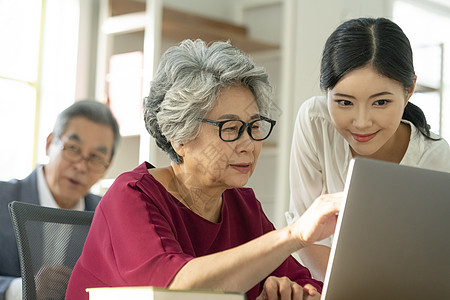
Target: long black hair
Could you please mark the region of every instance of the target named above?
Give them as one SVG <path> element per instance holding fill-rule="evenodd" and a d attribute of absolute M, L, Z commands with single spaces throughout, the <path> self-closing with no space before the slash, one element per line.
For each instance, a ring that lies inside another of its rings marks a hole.
<path fill-rule="evenodd" d="M 382 75 L 400 82 L 406 90 L 413 87 L 415 75 L 411 45 L 407 37 L 399 26 L 387 18 L 359 18 L 347 21 L 341 24 L 328 38 L 324 48 L 321 64 L 320 85 L 323 90 L 333 88 L 343 76 L 351 71 L 369 64 Z M 402 118 L 413 123 L 426 138 L 433 139 L 430 134 L 430 129 L 423 111 L 417 106 L 409 101 L 405 108 Z"/>

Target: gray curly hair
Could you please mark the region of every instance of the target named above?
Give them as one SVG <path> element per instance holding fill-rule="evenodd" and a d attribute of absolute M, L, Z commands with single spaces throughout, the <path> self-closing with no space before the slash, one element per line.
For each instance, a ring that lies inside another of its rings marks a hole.
<path fill-rule="evenodd" d="M 195 138 L 199 133 L 201 124 L 198 119 L 204 118 L 212 109 L 221 91 L 232 86 L 241 85 L 248 88 L 254 95 L 261 115 L 268 116 L 272 103 L 272 89 L 266 72 L 264 68 L 256 66 L 250 58 L 228 42 L 214 42 L 208 46 L 203 40 L 185 40 L 177 46 L 170 47 L 163 55 L 154 79 L 151 83 L 149 96 L 144 98 L 143 110 L 146 129 L 155 139 L 158 146 L 169 155 L 170 159 L 178 164 L 182 163 L 183 159 L 175 151 L 171 144 L 171 140 L 176 145 L 183 144 Z"/>

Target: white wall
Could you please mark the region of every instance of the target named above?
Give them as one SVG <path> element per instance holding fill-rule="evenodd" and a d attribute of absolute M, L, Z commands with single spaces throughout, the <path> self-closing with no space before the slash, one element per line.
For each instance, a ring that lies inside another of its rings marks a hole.
<path fill-rule="evenodd" d="M 294 92 L 295 100 L 293 112 L 296 112 L 300 104 L 305 100 L 310 97 L 321 93 L 319 86 L 319 74 L 321 54 L 327 38 L 337 26 L 345 20 L 360 17 L 390 17 L 392 9 L 391 0 L 318 0 L 314 1 L 304 0 L 299 0 L 297 7 L 296 18 L 297 22 L 296 26 L 295 73 L 295 81 Z"/>

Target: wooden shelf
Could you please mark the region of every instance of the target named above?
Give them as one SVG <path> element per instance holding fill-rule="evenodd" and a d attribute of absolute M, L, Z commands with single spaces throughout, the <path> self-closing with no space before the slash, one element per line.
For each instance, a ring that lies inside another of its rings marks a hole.
<path fill-rule="evenodd" d="M 421 84 L 417 83 L 419 84 L 416 84 L 415 92 L 418 93 L 425 93 L 434 92 L 438 92 L 441 90 L 438 88 L 432 87 Z"/>
<path fill-rule="evenodd" d="M 278 45 L 271 44 L 255 40 L 248 37 L 246 28 L 244 27 L 188 13 L 183 12 L 165 7 L 163 10 L 162 32 L 163 38 L 168 38 L 173 40 L 180 41 L 187 38 L 192 39 L 197 39 L 199 38 L 207 42 L 216 41 L 225 41 L 229 40 L 234 45 L 238 47 L 245 52 L 252 52 L 272 50 L 278 49 Z"/>
<path fill-rule="evenodd" d="M 146 20 L 146 16 L 145 12 L 134 12 L 132 13 L 110 17 L 109 17 L 103 22 L 102 27 L 102 31 L 106 34 L 118 34 L 130 32 L 144 31 L 145 27 Z"/>
<path fill-rule="evenodd" d="M 231 43 L 247 53 L 262 51 L 275 50 L 279 49 L 278 45 L 264 42 L 249 38 L 245 27 L 189 13 L 184 12 L 170 8 L 164 6 L 162 21 L 162 37 L 175 42 L 179 42 L 185 39 L 201 39 L 207 42 L 218 41 L 225 41 L 230 40 Z M 110 0 L 111 6 L 110 16 L 106 19 L 102 26 L 103 32 L 107 34 L 115 34 L 140 31 L 144 31 L 146 23 L 145 4 L 137 1 Z"/>
<path fill-rule="evenodd" d="M 146 8 L 146 5 L 145 0 L 140 1 L 138 0 L 109 0 L 109 15 L 112 17 L 127 14 L 139 12 L 144 12 Z"/>

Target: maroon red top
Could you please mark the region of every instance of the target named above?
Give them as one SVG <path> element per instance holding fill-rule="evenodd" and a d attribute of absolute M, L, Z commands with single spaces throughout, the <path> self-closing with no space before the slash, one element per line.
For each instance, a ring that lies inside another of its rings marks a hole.
<path fill-rule="evenodd" d="M 91 287 L 124 286 L 150 286 L 167 287 L 179 270 L 191 259 L 235 247 L 275 229 L 264 213 L 252 190 L 248 188 L 238 188 L 226 190 L 223 195 L 223 200 L 220 223 L 214 223 L 204 219 L 187 208 L 174 197 L 152 176 L 148 172 L 147 168 L 154 168 L 150 164 L 144 163 L 132 171 L 120 175 L 102 199 L 97 207 L 92 225 L 81 256 L 72 273 L 65 299 L 74 300 L 89 299 L 85 289 Z M 321 291 L 322 283 L 312 279 L 309 270 L 299 264 L 293 257 L 289 257 L 270 275 L 286 276 L 302 285 L 309 283 Z M 258 296 L 262 287 L 260 283 L 247 292 L 247 299 L 252 300 Z"/>

